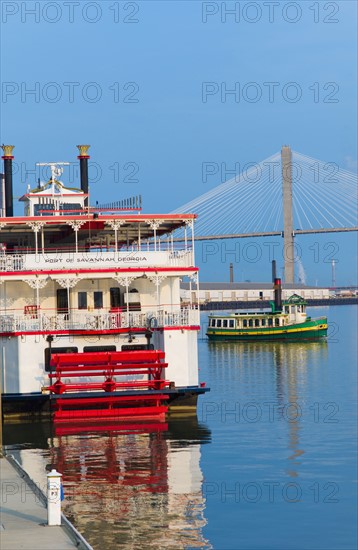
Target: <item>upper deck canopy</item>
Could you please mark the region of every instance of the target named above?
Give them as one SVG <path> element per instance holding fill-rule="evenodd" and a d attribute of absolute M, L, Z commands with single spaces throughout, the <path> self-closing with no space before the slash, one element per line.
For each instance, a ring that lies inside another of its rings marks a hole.
<path fill-rule="evenodd" d="M 169 234 L 178 229 L 192 223 L 197 216 L 193 214 L 175 214 L 165 215 L 161 214 L 109 215 L 96 212 L 91 212 L 81 215 L 35 216 L 13 217 L 0 218 L 0 242 L 6 245 L 8 249 L 12 247 L 33 247 L 34 232 L 41 235 L 42 244 L 45 249 L 58 249 L 73 245 L 75 232 L 78 247 L 84 248 L 99 246 L 114 246 L 116 241 L 119 246 L 128 246 L 141 240 L 152 239 L 154 235 L 158 237 Z"/>

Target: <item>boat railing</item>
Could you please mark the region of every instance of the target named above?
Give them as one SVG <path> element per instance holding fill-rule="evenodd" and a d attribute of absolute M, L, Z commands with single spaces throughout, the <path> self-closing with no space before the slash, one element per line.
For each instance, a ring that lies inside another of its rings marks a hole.
<path fill-rule="evenodd" d="M 35 270 L 52 270 L 93 267 L 104 268 L 128 266 L 134 265 L 140 267 L 159 266 L 182 267 L 189 267 L 193 266 L 193 255 L 191 249 L 185 249 L 172 251 L 166 250 L 149 251 L 145 250 L 111 251 L 102 251 L 98 250 L 79 252 L 72 250 L 56 250 L 33 253 L 33 251 L 24 253 L 14 253 L 0 254 L 0 272 L 13 272 Z"/>
<path fill-rule="evenodd" d="M 174 310 L 169 312 L 164 310 L 156 309 L 144 312 L 139 311 L 117 312 L 71 312 L 62 314 L 47 312 L 41 312 L 31 315 L 26 315 L 10 314 L 0 315 L 0 333 L 35 332 L 47 332 L 83 330 L 88 331 L 111 330 L 127 328 L 150 328 L 190 326 L 198 326 L 200 323 L 199 310 L 193 307 L 188 307 Z"/>

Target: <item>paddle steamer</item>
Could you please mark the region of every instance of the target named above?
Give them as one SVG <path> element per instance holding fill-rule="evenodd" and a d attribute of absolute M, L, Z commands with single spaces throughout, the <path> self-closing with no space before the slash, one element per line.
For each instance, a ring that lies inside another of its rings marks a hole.
<path fill-rule="evenodd" d="M 80 188 L 66 187 L 60 178 L 68 163 L 44 163 L 42 170 L 48 170 L 50 179 L 28 190 L 20 199 L 24 205 L 24 216 L 13 216 L 12 173 L 13 146 L 2 146 L 4 153 L 3 211 L 0 220 L 0 322 L 3 407 L 5 413 L 15 412 L 28 414 L 32 411 L 52 411 L 57 421 L 75 419 L 157 415 L 166 415 L 169 406 L 188 411 L 195 410 L 198 395 L 208 390 L 198 380 L 197 332 L 199 328 L 199 310 L 191 303 L 182 308 L 180 300 L 180 280 L 198 281 L 198 272 L 194 257 L 194 214 L 150 215 L 142 213 L 140 196 L 101 207 L 90 207 L 88 191 L 88 146 L 80 145 L 79 149 L 80 177 Z M 184 227 L 185 242 L 179 249 L 174 247 L 173 232 Z"/>

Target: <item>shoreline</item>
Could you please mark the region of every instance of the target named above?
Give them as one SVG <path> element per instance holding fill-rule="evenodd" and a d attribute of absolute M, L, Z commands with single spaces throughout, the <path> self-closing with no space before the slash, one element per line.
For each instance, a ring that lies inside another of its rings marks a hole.
<path fill-rule="evenodd" d="M 221 310 L 234 309 L 262 309 L 269 308 L 270 304 L 268 300 L 254 300 L 252 301 L 216 301 L 200 304 L 200 310 L 203 311 Z M 334 306 L 335 305 L 358 305 L 358 296 L 354 297 L 340 298 L 316 299 L 306 299 L 307 305 L 309 307 Z"/>

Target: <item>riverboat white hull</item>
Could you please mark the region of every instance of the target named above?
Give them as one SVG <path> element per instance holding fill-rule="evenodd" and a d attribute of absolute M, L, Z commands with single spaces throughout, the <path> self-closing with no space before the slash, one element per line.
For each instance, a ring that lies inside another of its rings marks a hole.
<path fill-rule="evenodd" d="M 198 379 L 197 333 L 199 329 L 199 311 L 193 304 L 181 307 L 180 282 L 183 277 L 198 283 L 198 269 L 194 263 L 194 215 L 142 215 L 138 198 L 122 201 L 119 208 L 92 209 L 88 206 L 87 155 L 88 146 L 79 146 L 81 152 L 81 189 L 67 188 L 57 179 L 63 167 L 51 162 L 52 179 L 20 198 L 25 204 L 25 216 L 14 217 L 7 201 L 7 210 L 0 220 L 0 357 L 4 403 L 43 402 L 47 398 L 61 407 L 60 401 L 69 403 L 71 399 L 77 408 L 87 400 L 93 410 L 93 400 L 98 398 L 98 409 L 105 404 L 108 414 L 120 401 L 135 415 L 142 399 L 148 409 L 154 391 L 162 391 L 155 403 L 158 412 L 175 399 L 188 395 L 190 403 L 204 390 Z M 3 146 L 5 167 L 5 190 L 8 195 L 11 176 L 12 146 Z M 191 235 L 180 249 L 175 248 L 171 233 L 180 228 L 190 229 Z M 167 241 L 165 247 L 159 240 L 165 234 Z"/>

